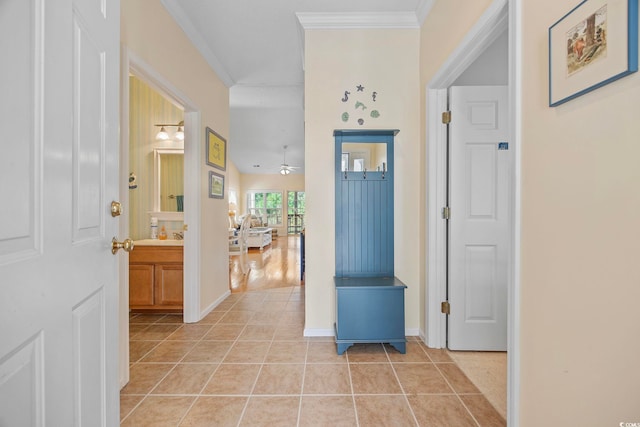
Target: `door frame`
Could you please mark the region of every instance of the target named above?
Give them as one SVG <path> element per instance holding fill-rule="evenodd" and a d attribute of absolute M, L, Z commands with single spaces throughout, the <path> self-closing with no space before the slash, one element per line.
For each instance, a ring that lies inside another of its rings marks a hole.
<path fill-rule="evenodd" d="M 504 30 L 508 29 L 509 130 L 514 159 L 512 181 L 512 204 L 510 208 L 512 217 L 511 244 L 509 257 L 508 311 L 507 394 L 507 424 L 517 426 L 519 419 L 520 358 L 519 345 L 520 317 L 520 254 L 521 148 L 521 53 L 519 47 L 522 41 L 521 26 L 521 0 L 494 0 L 426 86 L 427 133 L 426 137 L 427 191 L 426 199 L 427 223 L 426 233 L 427 249 L 425 262 L 427 278 L 424 331 L 426 344 L 433 348 L 446 348 L 446 318 L 441 312 L 441 302 L 446 300 L 447 254 L 447 223 L 442 218 L 442 208 L 447 205 L 447 184 L 448 176 L 447 153 L 447 127 L 441 123 L 441 112 L 448 109 L 448 88 Z"/>
<path fill-rule="evenodd" d="M 142 59 L 122 44 L 121 49 L 120 144 L 120 200 L 125 208 L 125 216 L 129 206 L 128 181 L 129 149 L 129 73 L 132 72 L 173 103 L 184 109 L 184 127 L 185 131 L 184 148 L 184 197 L 189 201 L 184 210 L 184 224 L 188 224 L 187 236 L 184 241 L 184 288 L 183 292 L 184 306 L 183 318 L 185 323 L 192 323 L 200 320 L 200 279 L 201 265 L 199 256 L 201 221 L 201 202 L 200 195 L 201 185 L 199 173 L 202 157 L 200 148 L 201 132 L 201 115 L 198 106 Z M 129 382 L 129 302 L 128 257 L 119 257 L 120 325 L 120 341 L 119 366 L 120 388 Z M 129 221 L 120 220 L 120 236 L 129 235 Z"/>

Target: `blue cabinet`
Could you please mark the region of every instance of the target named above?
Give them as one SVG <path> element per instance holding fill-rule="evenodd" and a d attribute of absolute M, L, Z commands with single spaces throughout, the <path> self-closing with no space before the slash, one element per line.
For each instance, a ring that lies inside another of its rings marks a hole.
<path fill-rule="evenodd" d="M 406 350 L 404 311 L 404 291 L 407 286 L 394 276 L 394 239 L 393 142 L 398 130 L 335 130 L 334 134 L 335 142 L 335 154 L 336 274 L 334 280 L 336 291 L 336 336 L 337 350 L 340 355 L 354 343 L 388 342 L 403 354 Z M 351 168 L 356 152 L 358 157 L 357 168 Z"/>
<path fill-rule="evenodd" d="M 337 350 L 338 354 L 343 354 L 346 349 L 356 343 L 368 343 L 375 342 L 388 343 L 404 354 L 406 350 L 404 299 L 405 284 L 395 277 L 359 277 L 355 278 L 341 277 L 334 277 L 336 292 L 336 322 L 335 327 Z"/>

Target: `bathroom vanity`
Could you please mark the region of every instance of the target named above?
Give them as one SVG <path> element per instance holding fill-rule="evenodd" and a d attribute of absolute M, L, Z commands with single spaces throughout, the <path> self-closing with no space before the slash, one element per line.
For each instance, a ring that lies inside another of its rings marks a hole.
<path fill-rule="evenodd" d="M 183 311 L 183 240 L 158 240 L 146 239 L 134 241 L 135 248 L 129 255 L 129 307 L 132 312 L 171 312 L 175 313 Z"/>

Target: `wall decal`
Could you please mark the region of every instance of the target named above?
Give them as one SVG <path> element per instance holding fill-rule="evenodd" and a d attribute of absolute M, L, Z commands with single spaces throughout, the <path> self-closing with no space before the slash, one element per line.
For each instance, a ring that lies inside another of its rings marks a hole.
<path fill-rule="evenodd" d="M 361 126 L 364 125 L 366 117 L 371 117 L 372 119 L 376 119 L 380 117 L 380 111 L 377 109 L 366 112 L 369 108 L 366 103 L 373 102 L 377 102 L 379 93 L 378 91 L 365 92 L 365 85 L 359 84 L 355 86 L 356 91 L 351 99 L 356 102 L 353 105 L 353 111 L 343 111 L 341 114 L 341 121 L 345 123 L 349 122 L 352 119 Z M 344 95 L 341 99 L 342 103 L 348 102 L 352 93 L 351 91 L 345 89 Z"/>

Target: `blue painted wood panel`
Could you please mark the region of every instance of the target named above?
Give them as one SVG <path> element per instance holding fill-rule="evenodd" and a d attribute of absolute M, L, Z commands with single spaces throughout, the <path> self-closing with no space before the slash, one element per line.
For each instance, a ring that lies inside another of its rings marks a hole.
<path fill-rule="evenodd" d="M 394 196 L 393 185 L 393 145 L 394 137 L 397 131 L 334 131 L 335 140 L 336 246 L 336 276 L 341 277 L 394 277 L 394 241 L 393 224 L 394 220 L 393 209 Z M 355 143 L 386 143 L 387 151 L 387 170 L 383 172 L 372 171 L 362 172 L 341 172 L 342 143 Z"/>

